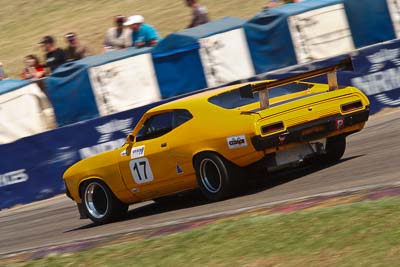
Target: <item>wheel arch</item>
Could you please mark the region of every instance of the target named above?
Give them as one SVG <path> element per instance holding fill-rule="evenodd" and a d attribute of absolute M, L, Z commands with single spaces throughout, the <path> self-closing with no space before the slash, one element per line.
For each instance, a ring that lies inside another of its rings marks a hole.
<path fill-rule="evenodd" d="M 115 194 L 107 184 L 104 179 L 98 176 L 91 176 L 86 178 L 85 178 L 81 180 L 78 186 L 78 193 L 81 201 L 82 201 L 82 197 L 84 189 L 85 184 L 89 183 L 88 182 L 96 180 L 96 181 L 100 181 L 102 183 L 115 195 Z"/>
<path fill-rule="evenodd" d="M 193 164 L 196 174 L 196 179 L 201 191 L 206 198 L 212 201 L 217 201 L 225 199 L 236 193 L 238 183 L 241 177 L 239 167 L 225 158 L 222 154 L 212 150 L 204 150 L 197 153 L 193 156 Z M 211 162 L 211 169 L 210 176 L 208 176 L 207 171 L 204 166 L 210 166 Z M 217 170 L 218 175 L 216 176 L 215 170 Z M 204 161 L 205 165 L 201 166 Z"/>
<path fill-rule="evenodd" d="M 193 156 L 192 159 L 192 165 L 194 169 L 195 165 L 195 162 L 196 158 L 204 154 L 211 153 L 215 154 L 219 156 L 225 160 L 225 161 L 230 162 L 230 163 L 236 165 L 230 161 L 226 159 L 226 157 L 220 153 L 214 150 L 208 149 L 209 150 L 204 150 L 196 152 Z"/>

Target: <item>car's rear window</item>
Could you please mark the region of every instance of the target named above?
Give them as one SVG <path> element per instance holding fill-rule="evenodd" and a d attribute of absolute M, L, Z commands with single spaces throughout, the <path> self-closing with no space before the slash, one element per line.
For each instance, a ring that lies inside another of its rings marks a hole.
<path fill-rule="evenodd" d="M 259 94 L 257 93 L 253 94 L 254 98 L 241 98 L 239 89 L 235 89 L 230 91 L 214 96 L 208 99 L 209 102 L 220 107 L 227 109 L 232 109 L 244 106 L 249 104 L 254 103 L 259 101 Z M 277 87 L 269 90 L 269 94 L 270 98 L 278 97 L 284 95 L 298 92 L 306 90 L 313 85 L 302 83 L 293 83 Z"/>

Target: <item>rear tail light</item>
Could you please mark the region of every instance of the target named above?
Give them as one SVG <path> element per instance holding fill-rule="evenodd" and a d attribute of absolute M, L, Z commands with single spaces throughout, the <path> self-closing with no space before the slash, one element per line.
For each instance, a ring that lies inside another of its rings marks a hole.
<path fill-rule="evenodd" d="M 284 130 L 284 126 L 283 122 L 277 122 L 279 123 L 275 123 L 267 125 L 261 127 L 262 134 L 265 135 Z"/>
<path fill-rule="evenodd" d="M 363 105 L 361 101 L 362 100 L 360 100 L 346 104 L 341 105 L 341 108 L 342 112 L 347 112 L 355 110 L 360 109 L 364 106 Z"/>

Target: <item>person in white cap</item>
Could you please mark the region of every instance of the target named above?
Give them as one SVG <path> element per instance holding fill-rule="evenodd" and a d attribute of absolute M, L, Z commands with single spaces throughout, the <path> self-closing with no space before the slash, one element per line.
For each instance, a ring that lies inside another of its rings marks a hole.
<path fill-rule="evenodd" d="M 159 38 L 158 34 L 156 30 L 153 26 L 144 23 L 144 19 L 143 16 L 139 15 L 133 15 L 135 16 L 130 16 L 126 22 L 124 24 L 125 26 L 129 26 L 132 31 L 132 46 L 138 47 L 151 46 L 155 46 L 158 42 Z"/>

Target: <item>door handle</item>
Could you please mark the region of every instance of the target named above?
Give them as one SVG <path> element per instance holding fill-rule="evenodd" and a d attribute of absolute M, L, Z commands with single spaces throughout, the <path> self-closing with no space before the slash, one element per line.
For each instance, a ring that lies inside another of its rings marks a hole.
<path fill-rule="evenodd" d="M 161 147 L 167 147 L 167 143 L 163 143 L 162 142 Z"/>

